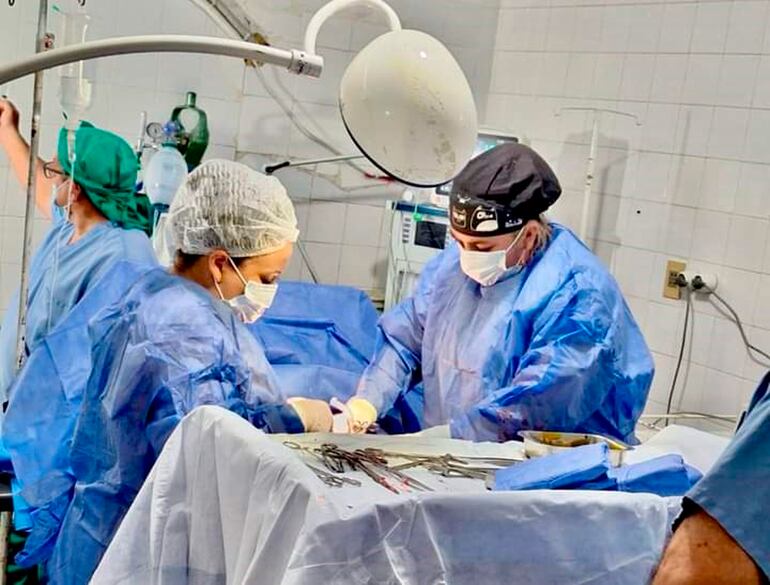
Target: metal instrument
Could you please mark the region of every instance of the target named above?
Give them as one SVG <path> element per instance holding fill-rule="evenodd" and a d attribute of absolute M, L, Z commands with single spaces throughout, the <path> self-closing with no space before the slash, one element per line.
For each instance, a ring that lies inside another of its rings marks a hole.
<path fill-rule="evenodd" d="M 309 463 L 305 462 L 305 465 L 322 481 L 329 487 L 341 488 L 347 485 L 358 487 L 362 485 L 360 481 L 340 475 L 344 470 L 333 473 L 320 468 Z M 326 459 L 317 453 L 317 449 L 305 447 L 293 441 L 286 441 L 282 444 L 290 449 L 300 451 L 307 453 L 325 465 L 327 464 Z"/>
<path fill-rule="evenodd" d="M 523 459 L 488 457 L 457 457 L 449 453 L 436 456 L 408 453 L 392 452 L 374 448 L 357 449 L 352 451 L 346 450 L 335 444 L 327 443 L 319 446 L 307 447 L 291 441 L 287 441 L 283 444 L 292 449 L 304 452 L 323 465 L 322 468 L 307 464 L 322 481 L 333 487 L 339 487 L 328 477 L 340 479 L 346 471 L 361 471 L 373 481 L 391 492 L 399 494 L 411 491 L 433 492 L 431 487 L 404 473 L 405 470 L 421 467 L 437 475 L 448 478 L 461 478 L 487 481 L 499 469 L 518 463 Z M 393 465 L 389 463 L 393 460 L 401 460 L 406 462 Z"/>

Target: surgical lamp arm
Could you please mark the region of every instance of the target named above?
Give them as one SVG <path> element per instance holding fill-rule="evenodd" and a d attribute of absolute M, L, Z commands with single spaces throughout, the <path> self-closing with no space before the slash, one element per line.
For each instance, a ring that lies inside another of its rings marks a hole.
<path fill-rule="evenodd" d="M 319 78 L 323 69 L 323 58 L 316 54 L 316 40 L 321 27 L 327 19 L 342 10 L 351 6 L 364 5 L 380 10 L 386 17 L 391 30 L 401 30 L 401 23 L 395 11 L 382 0 L 333 0 L 316 12 L 308 26 L 305 37 L 305 51 L 280 49 L 245 41 L 198 36 L 176 35 L 150 35 L 130 37 L 123 37 L 94 41 L 43 52 L 0 68 L 0 86 L 33 73 L 76 62 L 113 55 L 158 52 L 179 52 L 213 54 L 237 57 L 261 63 L 283 66 L 295 73 Z"/>
<path fill-rule="evenodd" d="M 310 55 L 298 50 L 285 50 L 249 42 L 211 37 L 180 35 L 145 35 L 147 36 L 121 37 L 89 42 L 39 53 L 6 66 L 0 67 L 0 86 L 36 72 L 75 62 L 101 57 L 128 54 L 158 52 L 179 52 L 213 54 L 236 57 L 258 62 L 282 66 L 297 74 L 319 77 L 323 68 L 323 58 L 314 54 Z"/>
<path fill-rule="evenodd" d="M 388 20 L 388 24 L 391 30 L 401 30 L 402 26 L 399 18 L 396 12 L 387 4 L 382 0 L 332 0 L 317 11 L 314 15 L 309 23 L 305 33 L 304 48 L 306 53 L 310 55 L 315 55 L 316 51 L 317 37 L 320 30 L 325 21 L 337 13 L 352 6 L 366 6 L 382 11 Z"/>

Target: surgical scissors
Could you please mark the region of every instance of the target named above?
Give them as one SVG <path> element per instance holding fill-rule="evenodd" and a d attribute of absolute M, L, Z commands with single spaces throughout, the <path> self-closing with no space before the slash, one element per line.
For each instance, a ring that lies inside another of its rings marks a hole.
<path fill-rule="evenodd" d="M 349 485 L 357 487 L 361 487 L 361 482 L 357 480 L 338 475 L 333 474 L 309 464 L 305 463 L 308 468 L 316 474 L 316 476 L 328 486 L 338 488 L 344 487 L 345 485 Z"/>

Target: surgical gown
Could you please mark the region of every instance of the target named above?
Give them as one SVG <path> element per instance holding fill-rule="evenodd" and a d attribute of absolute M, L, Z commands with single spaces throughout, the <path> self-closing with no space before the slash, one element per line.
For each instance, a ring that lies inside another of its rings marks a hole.
<path fill-rule="evenodd" d="M 50 390 L 29 384 L 23 393 L 15 386 L 9 410 L 7 434 L 15 436 L 8 446 L 19 474 L 23 496 L 33 507 L 33 529 L 19 564 L 45 563 L 51 583 L 86 583 L 177 421 L 200 404 L 213 404 L 227 408 L 270 432 L 300 432 L 303 426 L 292 409 L 284 404 L 261 345 L 234 317 L 230 309 L 199 286 L 157 268 L 144 271 L 120 296 L 120 301 L 105 308 L 87 322 L 90 375 L 79 399 L 68 396 L 68 391 L 77 394 L 77 386 L 70 386 L 66 377 L 83 375 L 78 371 L 59 372 L 54 361 L 55 376 L 62 376 L 63 395 L 55 401 Z M 34 421 L 34 392 L 40 408 L 60 408 L 66 413 L 80 400 L 74 431 L 62 437 L 61 450 L 53 456 L 44 451 L 53 467 L 41 470 L 35 446 L 46 442 Z M 25 419 L 36 431 L 32 445 L 24 433 Z M 47 341 L 41 349 L 43 365 L 48 355 L 54 353 Z M 61 328 L 77 339 L 83 329 L 68 330 L 66 321 Z M 16 401 L 16 394 L 25 396 L 23 410 Z M 127 271 L 126 263 L 113 270 Z M 39 358 L 35 351 L 29 361 Z M 108 273 L 104 286 L 112 280 Z"/>
<path fill-rule="evenodd" d="M 717 462 L 687 496 L 687 500 L 696 504 L 718 522 L 754 561 L 764 573 L 770 579 L 770 517 L 768 513 L 770 502 L 770 375 L 767 374 L 755 393 L 747 416 L 735 437 Z M 691 508 L 685 503 L 685 509 Z"/>
<path fill-rule="evenodd" d="M 30 265 L 26 339 L 28 352 L 32 351 L 49 332 L 53 330 L 83 297 L 92 285 L 96 282 L 119 261 L 126 260 L 141 263 L 156 263 L 151 243 L 145 233 L 138 230 L 126 230 L 105 221 L 95 226 L 74 244 L 68 244 L 74 230 L 73 225 L 63 219 L 57 219 L 34 256 Z M 0 402 L 5 402 L 15 375 L 17 322 L 18 318 L 18 291 L 13 297 L 4 318 L 0 332 Z"/>
<path fill-rule="evenodd" d="M 382 317 L 374 359 L 360 380 L 358 395 L 370 401 L 380 413 L 385 412 L 399 395 L 422 380 L 424 384 L 426 426 L 449 424 L 453 437 L 475 440 L 507 440 L 515 438 L 519 430 L 529 429 L 599 433 L 635 443 L 634 424 L 643 410 L 654 373 L 653 359 L 614 279 L 595 256 L 566 228 L 554 223 L 551 241 L 519 274 L 510 273 L 494 286 L 481 287 L 461 272 L 458 247 L 455 243 L 426 265 L 415 294 Z"/>

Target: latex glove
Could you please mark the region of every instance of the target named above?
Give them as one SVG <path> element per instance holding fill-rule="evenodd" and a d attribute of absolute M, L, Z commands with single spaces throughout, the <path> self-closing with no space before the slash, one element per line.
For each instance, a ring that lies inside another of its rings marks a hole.
<path fill-rule="evenodd" d="M 331 410 L 329 406 L 326 402 L 319 400 L 300 398 L 288 398 L 287 403 L 293 407 L 301 421 L 306 432 L 329 432 L 332 430 L 333 418 Z"/>
<path fill-rule="evenodd" d="M 369 428 L 377 421 L 378 415 L 376 408 L 367 400 L 362 398 L 354 397 L 347 402 L 346 406 L 349 412 L 350 419 L 349 422 L 349 433 L 358 434 L 366 433 Z"/>
<path fill-rule="evenodd" d="M 2 142 L 8 138 L 19 134 L 18 125 L 19 127 L 19 113 L 13 103 L 5 99 L 0 99 L 0 142 Z"/>

